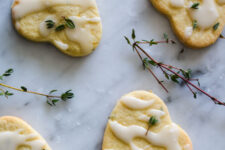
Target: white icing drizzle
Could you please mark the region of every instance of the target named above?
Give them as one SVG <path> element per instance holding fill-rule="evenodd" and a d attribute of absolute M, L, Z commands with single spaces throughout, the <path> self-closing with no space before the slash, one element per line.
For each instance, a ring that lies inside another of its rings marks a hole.
<path fill-rule="evenodd" d="M 122 96 L 121 102 L 127 106 L 128 108 L 133 109 L 144 109 L 150 106 L 154 103 L 155 100 L 151 99 L 152 100 L 143 100 L 130 96 L 124 96 L 123 98 Z"/>
<path fill-rule="evenodd" d="M 57 21 L 55 17 L 51 15 L 52 16 L 47 16 L 45 20 L 42 22 L 40 24 L 39 31 L 40 29 L 40 34 L 45 37 L 49 35 L 50 34 L 53 29 L 54 31 L 54 28 L 48 29 L 45 21 L 50 20 L 51 20 L 56 23 L 54 24 L 57 24 Z"/>
<path fill-rule="evenodd" d="M 217 1 L 221 4 L 225 4 L 225 0 L 219 0 Z"/>
<path fill-rule="evenodd" d="M 192 35 L 193 31 L 193 27 L 189 26 L 185 28 L 185 37 L 188 38 Z"/>
<path fill-rule="evenodd" d="M 167 150 L 182 150 L 179 144 L 178 139 L 180 133 L 178 128 L 177 125 L 173 124 L 174 123 L 165 126 L 160 132 L 156 133 L 152 132 L 148 132 L 147 136 L 145 136 L 145 135 L 147 131 L 146 129 L 140 126 L 134 125 L 128 126 L 124 126 L 120 124 L 116 121 L 109 121 L 109 124 L 111 129 L 115 136 L 124 142 L 130 145 L 131 148 L 133 138 L 140 137 L 145 139 L 152 144 L 157 146 L 161 146 L 167 148 Z"/>
<path fill-rule="evenodd" d="M 75 29 L 66 29 L 66 34 L 69 39 L 69 40 L 74 41 L 79 43 L 83 51 L 87 51 L 88 52 L 92 50 L 93 48 L 93 38 L 94 38 L 91 32 L 92 27 L 91 26 L 90 24 L 92 23 L 96 23 L 100 21 L 100 18 L 98 17 L 92 18 L 88 18 L 84 16 L 80 17 L 74 16 L 68 17 L 74 22 L 76 26 Z"/>
<path fill-rule="evenodd" d="M 185 3 L 184 4 L 184 0 L 170 0 L 172 6 L 177 7 L 184 7 Z"/>
<path fill-rule="evenodd" d="M 95 0 L 20 0 L 18 4 L 14 7 L 13 8 L 13 12 L 16 19 L 23 17 L 28 14 L 39 11 L 46 9 L 49 7 L 57 5 L 74 5 L 81 6 L 82 11 L 83 10 L 92 7 L 96 7 L 96 5 Z"/>
<path fill-rule="evenodd" d="M 148 109 L 148 114 L 152 116 L 154 116 L 158 118 L 159 118 L 165 115 L 165 112 L 157 109 L 150 109 L 149 111 Z"/>
<path fill-rule="evenodd" d="M 140 120 L 146 122 L 148 122 L 150 118 L 149 116 L 142 114 L 137 118 Z"/>
<path fill-rule="evenodd" d="M 56 41 L 56 39 L 54 42 L 57 46 L 63 50 L 67 50 L 69 46 L 67 45 L 69 44 L 66 44 L 60 41 Z"/>
<path fill-rule="evenodd" d="M 33 134 L 25 135 L 19 134 L 20 131 L 14 131 L 16 132 L 9 131 L 5 131 L 7 132 L 0 132 L 0 149 L 3 150 L 15 150 L 20 146 L 28 146 L 33 150 L 42 150 L 44 145 L 46 144 L 45 142 L 38 140 L 32 140 L 30 139 L 37 138 L 37 135 Z"/>
<path fill-rule="evenodd" d="M 216 7 L 215 0 L 203 0 L 203 3 L 198 7 L 200 8 L 193 10 L 192 8 L 191 11 L 191 15 L 193 19 L 197 21 L 198 26 L 203 29 L 205 29 L 211 27 L 215 24 L 217 19 L 219 16 L 219 15 L 218 11 Z"/>

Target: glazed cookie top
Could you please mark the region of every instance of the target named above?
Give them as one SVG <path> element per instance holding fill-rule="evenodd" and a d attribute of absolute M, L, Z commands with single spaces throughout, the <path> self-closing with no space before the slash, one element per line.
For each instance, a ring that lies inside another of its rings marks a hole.
<path fill-rule="evenodd" d="M 52 43 L 63 52 L 72 56 L 84 56 L 92 52 L 97 46 L 100 40 L 102 31 L 101 26 L 101 20 L 98 13 L 97 6 L 95 0 L 15 0 L 12 7 L 12 14 L 15 26 L 19 33 L 31 40 L 41 42 L 50 42 Z"/>
<path fill-rule="evenodd" d="M 8 117 L 1 117 L 0 120 L 0 149 L 3 150 L 51 150 L 45 140 L 35 131 L 27 124 L 23 121 L 18 118 L 12 117 L 6 116 Z"/>
<path fill-rule="evenodd" d="M 150 92 L 144 91 L 135 91 L 124 96 L 120 99 L 112 113 L 109 120 L 105 133 L 103 144 L 103 150 L 192 150 L 192 145 L 190 140 L 187 134 L 177 125 L 171 121 L 168 111 L 165 105 L 159 97 Z M 151 126 L 147 125 L 151 122 Z"/>
<path fill-rule="evenodd" d="M 225 4 L 224 0 L 196 0 L 198 1 L 190 0 L 164 0 L 160 1 L 156 0 L 151 0 L 152 4 L 161 12 L 168 16 L 175 32 L 181 40 L 182 42 L 191 47 L 200 48 L 208 46 L 214 43 L 217 39 L 221 33 L 224 27 L 225 21 Z"/>

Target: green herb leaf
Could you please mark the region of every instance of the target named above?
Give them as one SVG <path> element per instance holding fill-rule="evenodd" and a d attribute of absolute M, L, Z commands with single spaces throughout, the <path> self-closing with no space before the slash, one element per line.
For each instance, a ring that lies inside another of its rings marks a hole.
<path fill-rule="evenodd" d="M 27 92 L 27 88 L 23 86 L 21 86 L 21 89 L 25 92 Z"/>
<path fill-rule="evenodd" d="M 165 77 L 169 80 L 170 79 L 168 73 L 166 72 L 164 72 Z"/>
<path fill-rule="evenodd" d="M 149 122 L 149 126 L 153 126 L 157 124 L 158 122 L 158 118 L 157 120 L 155 116 L 151 116 L 153 117 L 150 117 L 148 124 Z"/>
<path fill-rule="evenodd" d="M 52 90 L 48 93 L 51 94 L 57 92 L 57 90 Z"/>
<path fill-rule="evenodd" d="M 135 40 L 136 36 L 135 31 L 136 30 L 132 29 L 132 35 L 131 35 L 133 40 Z"/>
<path fill-rule="evenodd" d="M 11 75 L 11 74 L 15 71 L 11 68 L 7 70 L 0 76 L 0 80 L 3 80 L 3 77 L 7 77 Z"/>
<path fill-rule="evenodd" d="M 174 74 L 175 75 L 172 75 L 170 76 L 172 81 L 179 84 L 179 81 L 176 79 L 180 78 L 178 76 Z"/>
<path fill-rule="evenodd" d="M 193 22 L 193 30 L 197 28 L 197 21 L 195 19 Z"/>
<path fill-rule="evenodd" d="M 155 39 L 152 39 L 149 43 L 150 46 L 155 45 L 159 44 L 153 40 Z"/>
<path fill-rule="evenodd" d="M 65 18 L 66 24 L 67 27 L 71 29 L 74 29 L 75 27 L 75 26 L 74 22 L 70 19 Z"/>
<path fill-rule="evenodd" d="M 45 23 L 46 21 L 46 25 L 47 29 L 50 29 L 54 27 L 55 23 L 54 21 L 50 20 L 46 20 Z"/>
<path fill-rule="evenodd" d="M 195 92 L 194 91 L 193 95 L 196 100 L 197 97 L 197 93 Z"/>
<path fill-rule="evenodd" d="M 144 69 L 146 69 L 148 66 L 148 60 L 149 62 L 148 58 L 145 58 L 142 60 Z"/>
<path fill-rule="evenodd" d="M 71 91 L 73 90 L 69 90 L 67 91 L 61 95 L 61 99 L 64 101 L 66 101 L 73 98 L 74 96 L 74 95 Z"/>
<path fill-rule="evenodd" d="M 168 42 L 169 41 L 168 34 L 164 33 L 163 35 L 164 39 Z"/>
<path fill-rule="evenodd" d="M 65 25 L 64 24 L 60 24 L 62 25 L 57 26 L 55 30 L 57 31 L 61 31 L 65 29 Z"/>
<path fill-rule="evenodd" d="M 213 26 L 214 31 L 215 30 L 217 30 L 220 24 L 219 22 L 217 23 Z"/>
<path fill-rule="evenodd" d="M 52 102 L 53 105 L 57 105 L 55 104 L 60 101 L 59 99 L 53 99 Z"/>
<path fill-rule="evenodd" d="M 198 9 L 198 6 L 201 4 L 197 2 L 198 3 L 194 3 L 191 7 L 191 8 L 196 9 Z"/>
<path fill-rule="evenodd" d="M 157 63 L 152 60 L 149 60 L 148 63 L 154 66 L 157 66 Z"/>
<path fill-rule="evenodd" d="M 191 71 L 192 73 L 191 69 L 189 69 L 186 71 L 185 71 L 182 69 L 180 69 L 181 72 L 184 77 L 189 80 L 191 77 Z"/>
<path fill-rule="evenodd" d="M 7 90 L 4 94 L 7 99 L 8 97 L 13 95 L 13 93 L 11 93 L 8 91 Z"/>
<path fill-rule="evenodd" d="M 124 37 L 129 45 L 131 45 L 131 43 L 128 37 L 124 36 Z"/>

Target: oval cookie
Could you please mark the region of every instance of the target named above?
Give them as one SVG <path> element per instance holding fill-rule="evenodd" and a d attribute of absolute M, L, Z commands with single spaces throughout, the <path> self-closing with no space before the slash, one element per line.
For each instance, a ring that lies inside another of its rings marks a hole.
<path fill-rule="evenodd" d="M 46 141 L 33 129 L 26 123 L 20 119 L 15 117 L 6 116 L 0 118 L 0 149 L 3 150 L 51 150 Z"/>
<path fill-rule="evenodd" d="M 193 48 L 201 48 L 206 47 L 214 43 L 218 38 L 222 32 L 225 24 L 225 0 L 150 0 L 155 8 L 168 17 L 175 33 L 182 42 L 186 45 Z"/>
<path fill-rule="evenodd" d="M 71 56 L 85 56 L 91 53 L 98 45 L 100 41 L 102 33 L 102 27 L 100 18 L 95 0 L 14 0 L 12 7 L 12 14 L 13 22 L 17 31 L 26 38 L 33 41 L 40 42 L 49 42 L 58 48 L 62 52 Z"/>
<path fill-rule="evenodd" d="M 106 128 L 104 137 L 103 142 L 102 150 L 192 150 L 192 145 L 191 141 L 186 132 L 177 125 L 171 121 L 167 108 L 163 101 L 157 96 L 151 92 L 143 91 L 134 91 L 122 97 L 118 102 L 111 115 Z"/>

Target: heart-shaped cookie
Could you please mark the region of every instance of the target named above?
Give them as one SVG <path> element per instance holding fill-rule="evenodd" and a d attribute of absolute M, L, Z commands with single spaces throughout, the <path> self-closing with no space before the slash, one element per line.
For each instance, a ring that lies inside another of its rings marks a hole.
<path fill-rule="evenodd" d="M 0 118 L 0 150 L 51 150 L 46 141 L 33 129 L 26 123 L 20 119 L 15 117 L 6 116 Z"/>
<path fill-rule="evenodd" d="M 65 53 L 71 56 L 84 56 L 90 54 L 98 45 L 100 41 L 102 33 L 102 27 L 100 18 L 95 0 L 15 0 L 12 6 L 12 14 L 13 22 L 17 31 L 26 38 L 33 41 L 40 42 L 49 42 L 56 46 L 60 50 Z"/>
<path fill-rule="evenodd" d="M 169 19 L 173 29 L 176 34 L 181 41 L 186 45 L 193 48 L 201 48 L 206 47 L 214 43 L 218 38 L 222 32 L 225 24 L 225 0 L 150 0 L 155 8 L 156 8 L 162 13 L 166 15 Z"/>
<path fill-rule="evenodd" d="M 183 129 L 171 121 L 167 108 L 163 101 L 157 96 L 151 92 L 143 91 L 134 91 L 122 97 L 118 102 L 111 115 L 106 128 L 103 143 L 102 150 L 192 150 L 192 144 L 190 139 Z"/>

